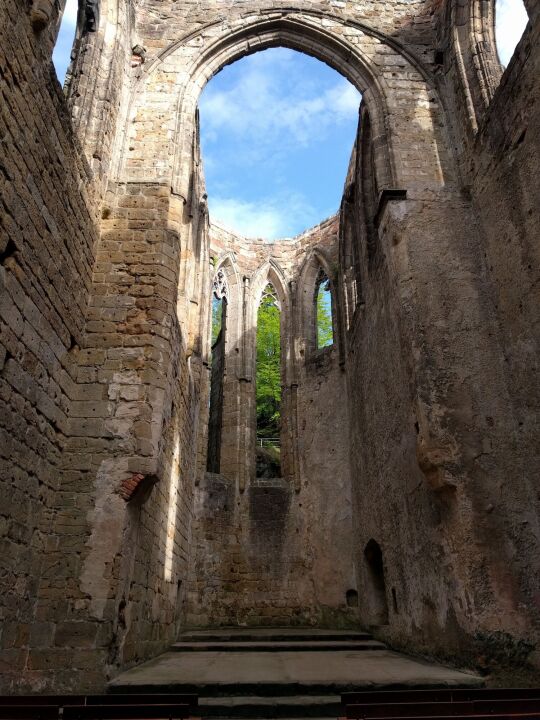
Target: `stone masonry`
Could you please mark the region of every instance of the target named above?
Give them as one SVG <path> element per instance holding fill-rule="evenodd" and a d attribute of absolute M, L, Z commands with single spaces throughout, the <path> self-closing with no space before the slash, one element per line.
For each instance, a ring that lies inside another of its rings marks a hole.
<path fill-rule="evenodd" d="M 0 18 L 0 688 L 11 692 L 100 690 L 118 672 L 162 652 L 187 625 L 363 625 L 393 646 L 473 665 L 480 656 L 518 665 L 533 656 L 539 638 L 539 385 L 537 377 L 540 293 L 540 5 L 524 0 L 531 20 L 508 68 L 502 72 L 494 42 L 494 0 L 103 0 L 83 6 L 64 93 L 50 61 L 65 0 L 2 0 Z M 209 219 L 199 139 L 197 101 L 201 90 L 214 73 L 245 54 L 281 45 L 316 56 L 346 76 L 363 94 L 359 125 L 339 213 L 295 238 L 277 241 L 242 238 Z M 282 478 L 255 478 L 254 354 L 257 305 L 268 281 L 280 300 L 282 346 Z M 212 282 L 221 269 L 229 290 L 224 362 L 220 473 L 206 473 Z M 316 350 L 313 292 L 321 267 L 331 282 L 335 344 Z"/>

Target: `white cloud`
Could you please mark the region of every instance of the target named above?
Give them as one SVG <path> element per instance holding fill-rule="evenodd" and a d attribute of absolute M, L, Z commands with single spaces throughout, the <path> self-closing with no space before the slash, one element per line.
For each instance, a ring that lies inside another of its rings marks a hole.
<path fill-rule="evenodd" d="M 509 62 L 528 22 L 528 16 L 522 0 L 497 0 L 496 5 L 496 37 L 499 56 L 502 64 L 506 66 Z"/>
<path fill-rule="evenodd" d="M 278 196 L 265 198 L 257 202 L 253 202 L 227 197 L 209 197 L 211 219 L 228 228 L 246 237 L 257 238 L 274 239 L 293 236 L 305 228 L 315 224 L 319 219 L 313 207 L 300 195 L 285 198 Z"/>
<path fill-rule="evenodd" d="M 52 58 L 56 71 L 58 79 L 63 84 L 65 75 L 70 62 L 70 57 L 73 45 L 77 20 L 78 6 L 78 0 L 67 0 Z"/>
<path fill-rule="evenodd" d="M 62 23 L 66 23 L 74 28 L 75 28 L 77 22 L 78 6 L 78 0 L 67 0 L 62 19 Z"/>
<path fill-rule="evenodd" d="M 324 138 L 331 129 L 357 112 L 361 98 L 357 90 L 344 78 L 339 78 L 332 86 L 322 90 L 295 71 L 291 59 L 293 51 L 285 50 L 277 51 L 252 55 L 242 74 L 234 84 L 225 90 L 213 90 L 210 85 L 201 97 L 200 106 L 204 139 L 208 142 L 217 141 L 220 131 L 227 131 L 255 143 L 259 147 L 275 144 L 283 149 L 288 145 L 299 143 L 304 146 L 316 139 Z M 285 88 L 280 80 L 288 68 L 290 72 Z M 248 143 L 243 142 L 244 149 Z"/>
<path fill-rule="evenodd" d="M 248 237 L 274 239 L 293 236 L 318 222 L 334 201 L 328 199 L 321 204 L 321 188 L 327 185 L 327 176 L 334 172 L 328 150 L 339 145 L 345 135 L 353 141 L 361 95 L 344 77 L 319 67 L 319 62 L 299 58 L 299 53 L 288 49 L 276 48 L 245 57 L 237 70 L 226 68 L 219 82 L 207 86 L 200 100 L 202 147 L 209 191 L 211 219 Z M 313 196 L 317 209 L 306 198 L 306 193 Z M 343 163 L 341 148 L 336 154 Z M 246 184 L 247 176 L 254 181 Z"/>

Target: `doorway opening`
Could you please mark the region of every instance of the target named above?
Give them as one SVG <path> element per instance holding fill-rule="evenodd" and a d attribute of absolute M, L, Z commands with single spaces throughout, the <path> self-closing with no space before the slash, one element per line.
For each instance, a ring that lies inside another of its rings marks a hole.
<path fill-rule="evenodd" d="M 368 603 L 370 619 L 370 624 L 375 625 L 383 625 L 388 624 L 388 607 L 386 595 L 386 586 L 384 572 L 383 554 L 380 546 L 374 539 L 370 539 L 366 545 L 364 551 L 364 559 L 367 572 L 367 577 Z"/>

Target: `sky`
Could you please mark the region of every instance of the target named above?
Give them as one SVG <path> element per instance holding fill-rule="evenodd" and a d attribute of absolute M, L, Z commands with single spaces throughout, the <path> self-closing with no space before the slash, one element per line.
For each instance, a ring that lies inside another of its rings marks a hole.
<path fill-rule="evenodd" d="M 336 212 L 339 206 L 348 164 L 356 132 L 360 95 L 346 79 L 318 60 L 286 48 L 275 48 L 254 54 L 226 67 L 207 84 L 199 100 L 202 151 L 211 219 L 248 237 L 261 237 L 269 240 L 294 236 Z M 522 0 L 496 0 L 496 33 L 499 56 L 502 64 L 507 65 L 527 23 L 527 15 Z M 63 81 L 67 69 L 75 31 L 78 0 L 68 0 L 53 58 L 59 80 Z"/>
<path fill-rule="evenodd" d="M 500 62 L 506 67 L 508 64 L 528 22 L 528 16 L 522 0 L 497 0 L 496 5 L 496 39 Z"/>
<path fill-rule="evenodd" d="M 58 37 L 53 54 L 53 61 L 59 81 L 63 84 L 65 76 L 70 60 L 70 56 L 75 34 L 78 8 L 78 0 L 67 0 Z"/>
<path fill-rule="evenodd" d="M 306 55 L 285 48 L 274 48 L 244 58 L 222 70 L 204 89 L 199 102 L 202 151 L 211 216 L 247 236 L 272 238 L 296 235 L 336 211 L 340 201 L 346 172 L 356 132 L 360 95 L 350 83 L 326 65 Z"/>

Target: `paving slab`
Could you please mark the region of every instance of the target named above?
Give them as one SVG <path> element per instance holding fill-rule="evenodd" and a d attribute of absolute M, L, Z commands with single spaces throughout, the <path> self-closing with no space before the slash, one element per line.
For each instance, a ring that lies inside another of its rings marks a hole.
<path fill-rule="evenodd" d="M 195 652 L 208 651 L 244 651 L 248 652 L 259 651 L 287 651 L 302 650 L 306 651 L 351 650 L 361 651 L 387 648 L 384 643 L 374 640 L 346 640 L 342 641 L 336 640 L 293 640 L 289 641 L 253 640 L 248 641 L 232 639 L 228 641 L 200 641 L 192 642 L 182 641 L 173 644 L 171 649 L 175 651 Z"/>
<path fill-rule="evenodd" d="M 264 628 L 225 628 L 194 630 L 187 630 L 178 638 L 182 641 L 229 641 L 266 640 L 271 641 L 310 640 L 314 641 L 319 640 L 362 640 L 373 639 L 370 634 L 361 630 L 340 630 L 330 629 L 278 627 Z"/>
<path fill-rule="evenodd" d="M 480 677 L 472 673 L 418 660 L 389 650 L 311 652 L 298 650 L 292 652 L 278 651 L 237 652 L 233 651 L 191 652 L 168 652 L 123 673 L 109 684 L 112 691 L 133 691 L 136 687 L 143 691 L 180 689 L 214 686 L 217 692 L 226 688 L 254 687 L 258 695 L 266 685 L 285 693 L 289 685 L 291 695 L 299 688 L 315 691 L 319 688 L 333 688 L 336 692 L 353 688 L 412 688 L 481 686 L 483 682 Z"/>

